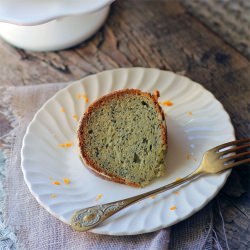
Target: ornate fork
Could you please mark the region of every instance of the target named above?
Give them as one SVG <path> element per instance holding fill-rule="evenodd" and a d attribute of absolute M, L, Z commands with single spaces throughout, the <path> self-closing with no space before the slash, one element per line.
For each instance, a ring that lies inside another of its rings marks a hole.
<path fill-rule="evenodd" d="M 199 167 L 193 172 L 187 176 L 179 180 L 172 183 L 151 191 L 135 196 L 125 199 L 105 204 L 85 208 L 74 213 L 71 219 L 71 226 L 74 230 L 83 232 L 95 227 L 102 222 L 114 214 L 127 207 L 135 203 L 148 197 L 168 190 L 178 186 L 186 182 L 208 174 L 216 174 L 239 165 L 250 162 L 250 158 L 242 159 L 243 155 L 244 156 L 250 155 L 250 151 L 235 153 L 239 150 L 245 149 L 249 147 L 250 138 L 246 139 L 238 140 L 226 143 L 213 148 L 204 153 L 202 161 Z M 223 151 L 221 150 L 226 149 Z"/>

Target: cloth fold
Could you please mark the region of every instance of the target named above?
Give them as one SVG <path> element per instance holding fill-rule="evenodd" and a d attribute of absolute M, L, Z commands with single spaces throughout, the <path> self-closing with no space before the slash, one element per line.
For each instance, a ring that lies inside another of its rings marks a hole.
<path fill-rule="evenodd" d="M 171 243 L 169 247 L 170 237 L 170 228 L 164 229 L 151 233 L 132 236 L 110 236 L 73 232 L 70 227 L 52 216 L 42 207 L 36 201 L 29 191 L 24 181 L 20 165 L 21 158 L 20 153 L 23 137 L 27 127 L 36 112 L 48 98 L 52 97 L 56 92 L 67 85 L 66 84 L 46 84 L 33 86 L 13 87 L 1 92 L 4 98 L 0 101 L 1 105 L 5 107 L 5 116 L 12 122 L 13 130 L 4 138 L 5 142 L 5 153 L 8 157 L 6 163 L 6 173 L 5 186 L 6 198 L 4 208 L 4 223 L 16 234 L 18 249 L 30 249 L 35 250 L 54 249 L 66 250 L 81 249 L 92 249 L 96 250 L 117 249 L 155 250 L 168 249 L 212 249 L 212 229 L 213 225 L 212 210 L 209 206 L 187 220 L 176 226 L 172 232 L 171 237 Z"/>

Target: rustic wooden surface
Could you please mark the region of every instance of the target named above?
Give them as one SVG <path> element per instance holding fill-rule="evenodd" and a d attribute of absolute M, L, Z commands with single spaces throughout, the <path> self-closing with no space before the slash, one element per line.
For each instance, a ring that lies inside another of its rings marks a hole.
<path fill-rule="evenodd" d="M 250 127 L 250 62 L 232 47 L 212 32 L 203 24 L 189 13 L 180 5 L 174 1 L 143 1 L 129 0 L 125 1 L 117 1 L 113 6 L 106 25 L 93 37 L 79 46 L 65 51 L 46 53 L 27 52 L 14 48 L 0 40 L 0 86 L 19 86 L 43 83 L 64 82 L 79 79 L 89 74 L 112 68 L 137 66 L 152 67 L 169 70 L 183 74 L 200 83 L 213 93 L 220 100 L 231 117 L 238 138 L 249 137 Z M 225 229 L 230 249 L 250 249 L 250 186 L 249 179 L 250 175 L 249 166 L 245 165 L 234 171 L 214 202 L 216 230 L 223 249 L 227 249 L 218 207 L 220 205 L 225 221 Z M 10 130 L 10 125 L 0 112 L 0 136 Z"/>

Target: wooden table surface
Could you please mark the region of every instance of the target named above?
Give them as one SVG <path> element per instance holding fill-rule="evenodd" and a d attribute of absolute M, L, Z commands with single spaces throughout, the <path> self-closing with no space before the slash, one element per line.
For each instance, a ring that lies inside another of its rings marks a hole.
<path fill-rule="evenodd" d="M 236 133 L 237 138 L 250 137 L 250 62 L 242 55 L 210 30 L 175 1 L 144 1 L 128 0 L 126 1 L 117 1 L 113 6 L 109 17 L 104 27 L 93 37 L 79 46 L 68 50 L 46 53 L 28 52 L 14 48 L 0 40 L 0 86 L 18 86 L 45 83 L 64 82 L 79 79 L 90 74 L 113 68 L 138 66 L 158 68 L 183 74 L 200 83 L 215 95 L 218 100 L 222 103 L 231 117 Z M 218 212 L 218 200 L 220 205 L 225 222 L 225 229 L 230 249 L 250 249 L 250 186 L 249 179 L 250 175 L 249 166 L 245 165 L 233 171 L 225 186 L 220 192 L 214 204 L 214 210 L 216 229 L 221 245 L 226 247 L 220 216 Z M 0 136 L 10 130 L 10 125 L 0 113 Z"/>

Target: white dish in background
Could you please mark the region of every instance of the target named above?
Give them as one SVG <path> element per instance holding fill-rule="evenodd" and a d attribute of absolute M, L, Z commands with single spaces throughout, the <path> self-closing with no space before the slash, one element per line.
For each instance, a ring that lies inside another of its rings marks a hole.
<path fill-rule="evenodd" d="M 192 172 L 198 166 L 204 152 L 215 146 L 228 141 L 235 140 L 234 131 L 228 115 L 214 96 L 200 85 L 183 76 L 179 76 L 174 73 L 155 69 L 133 68 L 129 69 L 116 69 L 89 76 L 72 84 L 60 91 L 43 105 L 37 113 L 30 124 L 23 140 L 23 145 L 21 153 L 22 159 L 22 168 L 25 180 L 31 192 L 40 204 L 52 214 L 64 222 L 68 224 L 74 211 L 86 207 L 98 204 L 105 203 L 125 198 L 145 192 L 169 183 Z M 142 189 L 133 188 L 125 185 L 104 180 L 96 176 L 84 167 L 78 156 L 76 136 L 77 121 L 73 120 L 73 115 L 81 115 L 92 101 L 101 96 L 115 90 L 125 88 L 138 88 L 144 91 L 151 92 L 157 89 L 161 93 L 160 102 L 169 100 L 173 102 L 173 106 L 162 107 L 167 114 L 166 120 L 168 129 L 169 151 L 167 157 L 167 175 L 163 178 L 157 179 L 150 185 Z M 158 195 L 154 198 L 149 198 L 125 209 L 112 217 L 96 228 L 90 231 L 98 234 L 119 235 L 131 235 L 154 231 L 174 224 L 188 217 L 206 205 L 217 193 L 225 182 L 230 171 L 217 175 L 203 177 L 179 188 L 177 193 L 173 190 Z M 67 148 L 58 147 L 59 143 L 74 142 L 74 146 Z M 68 186 L 62 182 L 63 178 L 69 178 L 71 182 Z M 86 94 L 90 102 L 86 103 L 86 98 L 79 98 L 79 94 Z M 62 181 L 60 186 L 52 184 L 51 176 L 55 181 Z M 171 210 L 172 206 L 176 206 L 176 210 Z M 51 198 L 54 193 L 57 197 Z M 65 112 L 60 112 L 63 107 Z"/>
<path fill-rule="evenodd" d="M 11 23 L 19 25 L 36 25 L 46 23 L 52 20 L 59 18 L 75 15 L 92 13 L 98 11 L 106 6 L 110 5 L 114 0 L 80 0 L 52 0 L 21 0 L 0 0 L 0 22 L 6 22 Z"/>
<path fill-rule="evenodd" d="M 69 0 L 41 0 L 0 0 L 0 36 L 9 43 L 15 46 L 26 50 L 43 51 L 54 51 L 72 47 L 89 38 L 103 25 L 108 15 L 111 3 L 115 0 Z"/>

